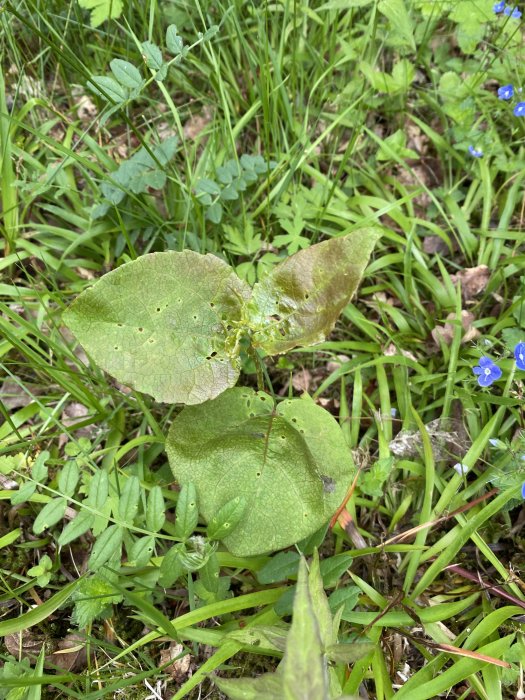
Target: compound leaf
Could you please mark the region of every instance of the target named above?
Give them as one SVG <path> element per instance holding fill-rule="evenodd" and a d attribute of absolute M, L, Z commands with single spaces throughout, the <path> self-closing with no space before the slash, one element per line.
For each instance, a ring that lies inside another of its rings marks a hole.
<path fill-rule="evenodd" d="M 284 548 L 315 532 L 331 517 L 343 500 L 356 470 L 340 428 L 332 416 L 308 398 L 282 401 L 276 408 L 270 396 L 247 388 L 234 388 L 214 400 L 198 406 L 185 408 L 175 419 L 168 434 L 166 448 L 173 473 L 180 484 L 195 483 L 200 514 L 210 524 L 223 506 L 237 497 L 245 499 L 246 507 L 240 522 L 223 541 L 230 551 L 239 556 L 255 555 Z"/>
<path fill-rule="evenodd" d="M 251 291 L 225 262 L 210 254 L 204 256 L 191 251 L 169 252 L 147 254 L 107 274 L 79 296 L 64 314 L 64 321 L 96 363 L 122 383 L 150 394 L 159 402 L 197 404 L 212 398 L 236 383 L 239 373 L 238 351 L 231 326 L 241 318 L 242 308 Z"/>
<path fill-rule="evenodd" d="M 111 61 L 110 64 L 111 71 L 118 82 L 125 87 L 136 90 L 142 86 L 143 80 L 139 70 L 131 63 L 125 60 L 116 58 Z"/>
<path fill-rule="evenodd" d="M 250 303 L 250 323 L 253 330 L 253 344 L 272 354 L 284 353 L 297 346 L 306 346 L 322 342 L 333 327 L 339 315 L 350 300 L 360 281 L 374 246 L 381 234 L 378 229 L 365 228 L 343 237 L 330 239 L 300 251 L 279 264 L 260 282 L 255 285 Z"/>

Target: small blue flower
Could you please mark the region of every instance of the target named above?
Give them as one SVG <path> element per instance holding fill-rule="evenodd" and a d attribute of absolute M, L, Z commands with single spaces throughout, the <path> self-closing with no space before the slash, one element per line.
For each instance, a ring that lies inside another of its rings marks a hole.
<path fill-rule="evenodd" d="M 514 19 L 518 19 L 521 18 L 522 14 L 520 10 L 510 5 L 505 5 L 503 9 L 503 13 L 505 16 L 509 16 Z"/>
<path fill-rule="evenodd" d="M 525 499 L 525 481 L 522 485 L 521 492 L 522 498 Z"/>
<path fill-rule="evenodd" d="M 495 381 L 501 378 L 502 374 L 502 370 L 488 357 L 481 357 L 478 366 L 473 367 L 474 374 L 478 376 L 478 384 L 483 387 L 488 387 Z"/>
<path fill-rule="evenodd" d="M 503 86 L 498 89 L 498 98 L 502 100 L 509 100 L 513 97 L 514 93 L 514 89 L 512 84 L 508 84 L 510 85 Z"/>
<path fill-rule="evenodd" d="M 525 116 L 525 102 L 518 102 L 514 108 L 513 112 L 514 116 L 516 116 L 520 117 Z"/>
<path fill-rule="evenodd" d="M 468 466 L 462 463 L 457 463 L 452 467 L 458 474 L 458 475 L 462 476 L 466 475 L 469 470 Z"/>
<path fill-rule="evenodd" d="M 514 350 L 514 354 L 517 368 L 521 370 L 525 370 L 525 342 L 521 342 L 516 345 Z"/>
<path fill-rule="evenodd" d="M 496 14 L 502 13 L 505 7 L 505 3 L 504 0 L 502 0 L 493 5 L 493 12 Z"/>
<path fill-rule="evenodd" d="M 478 158 L 479 158 L 483 157 L 483 152 L 481 149 L 477 149 L 473 146 L 469 144 L 468 151 L 473 157 Z"/>

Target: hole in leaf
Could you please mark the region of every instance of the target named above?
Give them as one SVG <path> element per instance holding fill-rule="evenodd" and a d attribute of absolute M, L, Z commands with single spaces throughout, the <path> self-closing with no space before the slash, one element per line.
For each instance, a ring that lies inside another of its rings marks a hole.
<path fill-rule="evenodd" d="M 285 435 L 280 435 L 280 438 L 284 440 L 285 439 L 286 439 Z"/>
<path fill-rule="evenodd" d="M 148 342 L 151 344 L 155 342 L 153 338 L 150 338 Z"/>
<path fill-rule="evenodd" d="M 266 397 L 262 396 L 259 397 L 261 401 L 266 401 Z"/>
<path fill-rule="evenodd" d="M 292 418 L 291 421 L 295 423 L 297 423 L 297 419 L 296 418 Z"/>
<path fill-rule="evenodd" d="M 157 312 L 160 312 L 161 310 L 160 306 L 159 308 L 158 306 L 156 309 Z"/>
<path fill-rule="evenodd" d="M 114 350 L 119 350 L 119 347 L 118 346 L 114 346 Z"/>
<path fill-rule="evenodd" d="M 119 326 L 117 327 L 123 327 L 123 324 L 121 323 L 116 324 Z"/>
<path fill-rule="evenodd" d="M 256 476 L 258 479 L 261 475 L 261 472 L 256 472 Z"/>
<path fill-rule="evenodd" d="M 210 353 L 210 355 L 212 358 L 216 356 L 218 354 L 216 353 L 218 352 L 214 351 Z"/>
<path fill-rule="evenodd" d="M 143 332 L 144 330 L 144 328 L 140 327 L 137 329 L 139 332 Z"/>
<path fill-rule="evenodd" d="M 196 320 L 198 319 L 198 316 L 197 315 L 193 315 L 193 319 Z"/>
<path fill-rule="evenodd" d="M 215 307 L 215 304 L 212 302 L 210 302 L 210 307 L 213 308 Z"/>
<path fill-rule="evenodd" d="M 310 293 L 305 293 L 304 298 L 306 300 L 308 300 L 310 295 L 308 294 Z"/>
<path fill-rule="evenodd" d="M 255 413 L 252 412 L 250 413 L 249 414 L 250 417 L 255 417 Z"/>

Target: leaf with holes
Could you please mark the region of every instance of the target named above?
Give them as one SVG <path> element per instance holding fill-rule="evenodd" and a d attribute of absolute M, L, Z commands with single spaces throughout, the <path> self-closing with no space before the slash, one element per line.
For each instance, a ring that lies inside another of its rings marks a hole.
<path fill-rule="evenodd" d="M 122 266 L 104 276 L 78 297 L 64 314 L 64 321 L 97 364 L 122 383 L 152 395 L 159 402 L 197 404 L 212 398 L 236 383 L 239 373 L 239 353 L 233 326 L 241 317 L 244 303 L 251 291 L 226 263 L 210 254 L 204 256 L 191 251 L 179 252 L 150 253 Z"/>
<path fill-rule="evenodd" d="M 331 331 L 338 317 L 356 290 L 375 244 L 382 233 L 377 229 L 365 228 L 342 237 L 330 239 L 300 251 L 279 264 L 260 282 L 254 285 L 252 298 L 249 305 L 251 326 L 253 331 L 253 344 L 272 354 L 284 353 L 297 346 L 307 346 L 322 342 Z"/>
<path fill-rule="evenodd" d="M 200 514 L 210 524 L 225 505 L 237 497 L 246 500 L 246 508 L 240 521 L 223 541 L 230 551 L 239 556 L 255 555 L 284 548 L 310 535 L 326 523 L 342 502 L 355 473 L 351 456 L 339 426 L 333 417 L 309 398 L 286 400 L 275 406 L 270 396 L 245 388 L 234 388 L 202 406 L 185 408 L 175 419 L 168 434 L 166 448 L 173 473 L 181 486 L 193 482 L 196 487 Z"/>

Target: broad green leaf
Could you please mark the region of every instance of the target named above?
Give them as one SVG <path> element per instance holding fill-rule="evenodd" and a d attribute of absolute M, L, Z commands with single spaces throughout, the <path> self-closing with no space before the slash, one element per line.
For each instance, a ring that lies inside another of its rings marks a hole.
<path fill-rule="evenodd" d="M 128 61 L 116 58 L 110 62 L 110 68 L 114 76 L 119 83 L 125 87 L 136 90 L 142 86 L 143 80 L 139 70 L 132 64 Z"/>
<path fill-rule="evenodd" d="M 296 577 L 297 575 L 300 558 L 300 555 L 294 551 L 279 552 L 256 573 L 258 582 L 265 585 L 286 580 L 291 576 Z"/>
<path fill-rule="evenodd" d="M 210 220 L 213 223 L 218 224 L 222 220 L 223 210 L 222 206 L 219 202 L 215 202 L 207 209 L 206 214 L 206 219 Z"/>
<path fill-rule="evenodd" d="M 60 472 L 58 476 L 58 489 L 61 494 L 68 497 L 72 497 L 73 496 L 80 477 L 79 469 L 76 460 L 69 460 Z"/>
<path fill-rule="evenodd" d="M 165 521 L 165 503 L 161 488 L 160 486 L 153 486 L 150 491 L 147 498 L 146 515 L 146 526 L 148 530 L 155 533 L 160 531 Z"/>
<path fill-rule="evenodd" d="M 300 251 L 274 267 L 268 276 L 254 286 L 252 298 L 249 305 L 254 346 L 259 346 L 269 354 L 283 353 L 299 345 L 304 346 L 322 342 L 331 331 L 338 317 L 356 290 L 375 244 L 381 234 L 376 228 L 365 228 L 343 237 L 330 239 Z"/>
<path fill-rule="evenodd" d="M 218 593 L 219 587 L 220 565 L 216 554 L 215 552 L 211 554 L 206 563 L 199 571 L 199 579 L 207 590 L 213 593 Z"/>
<path fill-rule="evenodd" d="M 95 571 L 99 569 L 106 563 L 120 553 L 123 535 L 123 530 L 119 525 L 113 524 L 108 527 L 98 538 L 93 547 L 89 561 L 88 566 L 91 571 Z"/>
<path fill-rule="evenodd" d="M 53 499 L 45 505 L 37 516 L 33 524 L 33 530 L 35 534 L 39 534 L 49 527 L 51 527 L 60 521 L 63 517 L 65 513 L 67 505 L 67 499 L 59 497 Z"/>
<path fill-rule="evenodd" d="M 283 698 L 287 700 L 329 700 L 327 667 L 323 654 L 322 643 L 315 604 L 311 596 L 312 583 L 309 579 L 305 560 L 303 558 L 300 563 L 296 594 L 294 601 L 292 624 L 288 636 L 285 655 L 283 661 L 283 685 L 284 691 Z"/>
<path fill-rule="evenodd" d="M 339 425 L 331 415 L 308 398 L 282 401 L 276 408 L 270 396 L 247 388 L 234 388 L 202 406 L 185 408 L 175 419 L 168 434 L 166 448 L 173 473 L 181 486 L 193 481 L 197 491 L 199 511 L 209 524 L 223 506 L 237 496 L 244 498 L 247 504 L 244 516 L 231 534 L 222 541 L 237 556 L 250 556 L 284 548 L 313 533 L 329 520 L 342 501 L 356 471 Z"/>
<path fill-rule="evenodd" d="M 100 26 L 105 20 L 120 17 L 123 7 L 123 0 L 79 0 L 79 5 L 81 8 L 91 10 L 90 23 L 93 28 Z"/>
<path fill-rule="evenodd" d="M 37 484 L 33 482 L 26 482 L 17 490 L 12 493 L 10 500 L 12 505 L 16 505 L 27 502 L 31 497 L 35 493 Z"/>
<path fill-rule="evenodd" d="M 83 510 L 72 521 L 68 523 L 61 534 L 58 539 L 58 544 L 62 547 L 81 536 L 91 528 L 96 517 L 88 511 Z"/>
<path fill-rule="evenodd" d="M 224 505 L 219 511 L 211 520 L 208 526 L 207 531 L 208 538 L 212 540 L 221 540 L 231 533 L 231 532 L 240 521 L 246 508 L 246 502 L 244 498 L 237 496 Z"/>
<path fill-rule="evenodd" d="M 109 76 L 92 76 L 87 83 L 91 90 L 104 99 L 109 100 L 116 104 L 122 103 L 128 99 L 129 95 L 129 91 L 113 78 Z"/>
<path fill-rule="evenodd" d="M 179 252 L 151 253 L 122 266 L 104 276 L 78 297 L 64 314 L 64 321 L 97 364 L 121 382 L 141 391 L 152 394 L 156 400 L 169 403 L 200 403 L 214 397 L 235 383 L 239 374 L 238 349 L 232 336 L 232 326 L 240 320 L 244 301 L 251 292 L 225 262 L 210 254 L 204 256 L 191 251 Z"/>
<path fill-rule="evenodd" d="M 182 37 L 178 36 L 177 27 L 174 25 L 169 25 L 166 32 L 166 46 L 168 50 L 171 53 L 176 56 L 182 52 L 184 46 Z"/>
<path fill-rule="evenodd" d="M 190 482 L 183 485 L 179 494 L 176 511 L 176 516 L 174 532 L 174 536 L 182 540 L 186 540 L 193 534 L 198 522 L 198 510 L 196 489 L 193 483 Z"/>
<path fill-rule="evenodd" d="M 308 578 L 308 586 L 310 597 L 317 621 L 321 646 L 323 650 L 337 642 L 337 637 L 335 637 L 332 622 L 332 616 L 327 597 L 324 590 L 324 585 L 320 569 L 319 556 L 317 551 L 315 551 Z"/>
<path fill-rule="evenodd" d="M 141 490 L 139 479 L 135 476 L 130 476 L 125 483 L 119 498 L 119 516 L 127 525 L 132 525 L 138 510 Z"/>

